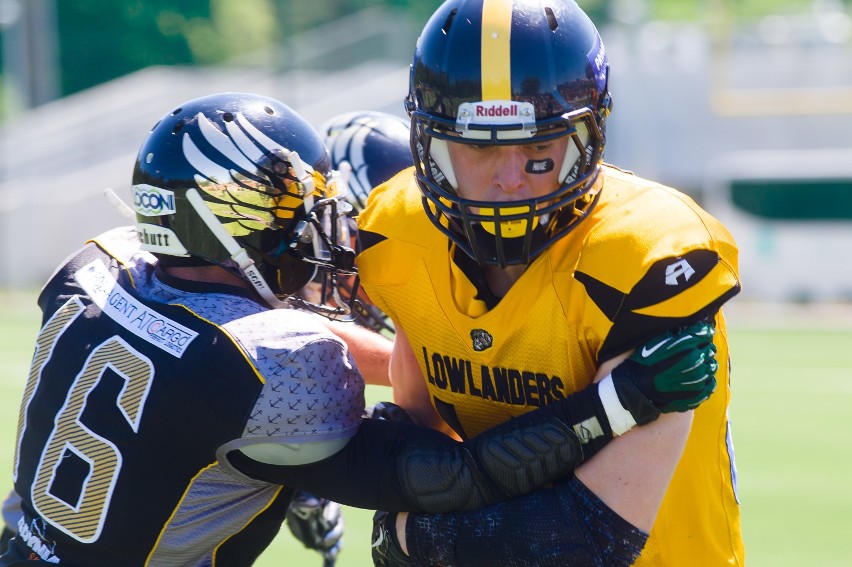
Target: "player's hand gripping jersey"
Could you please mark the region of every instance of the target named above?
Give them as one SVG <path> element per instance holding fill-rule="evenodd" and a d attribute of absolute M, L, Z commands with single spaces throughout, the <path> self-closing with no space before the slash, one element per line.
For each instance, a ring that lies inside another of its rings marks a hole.
<path fill-rule="evenodd" d="M 358 222 L 365 249 L 358 258 L 361 281 L 371 299 L 405 331 L 439 415 L 463 437 L 472 436 L 495 424 L 588 387 L 600 363 L 639 345 L 663 329 L 715 315 L 719 388 L 696 412 L 692 432 L 645 549 L 636 565 L 725 565 L 742 564 L 742 542 L 731 534 L 739 533 L 734 456 L 728 433 L 729 372 L 727 334 L 719 307 L 739 291 L 736 247 L 728 231 L 684 194 L 606 166 L 597 182 L 604 184 L 598 202 L 588 218 L 539 256 L 498 303 L 468 275 L 469 258 L 453 249 L 423 213 L 422 196 L 409 169 L 374 191 Z"/>

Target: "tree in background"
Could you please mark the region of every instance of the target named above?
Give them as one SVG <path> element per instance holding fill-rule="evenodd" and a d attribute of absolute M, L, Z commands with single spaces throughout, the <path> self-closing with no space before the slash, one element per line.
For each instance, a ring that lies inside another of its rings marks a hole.
<path fill-rule="evenodd" d="M 79 0 L 75 2 L 56 2 L 60 52 L 61 92 L 65 96 L 151 65 L 175 65 L 210 64 L 268 45 L 274 38 L 276 31 L 274 0 L 211 0 L 204 2 L 193 0 Z"/>
<path fill-rule="evenodd" d="M 67 95 L 151 65 L 204 65 L 218 63 L 288 39 L 294 35 L 341 17 L 374 6 L 385 6 L 403 10 L 420 25 L 439 4 L 441 0 L 313 0 L 309 2 L 290 0 L 148 0 L 78 0 L 74 2 L 63 2 L 56 0 L 61 77 L 61 94 Z"/>

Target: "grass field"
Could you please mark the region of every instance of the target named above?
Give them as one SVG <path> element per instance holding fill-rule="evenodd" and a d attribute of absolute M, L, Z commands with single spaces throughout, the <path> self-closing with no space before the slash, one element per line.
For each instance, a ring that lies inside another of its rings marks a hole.
<path fill-rule="evenodd" d="M 733 381 L 734 398 L 730 410 L 736 447 L 747 564 L 751 567 L 852 566 L 852 376 L 852 314 L 834 309 L 826 312 L 828 325 L 800 313 L 793 317 L 750 312 L 741 315 L 735 304 L 729 312 L 730 342 L 734 362 Z M 0 471 L 10 471 L 19 399 L 25 379 L 39 318 L 34 294 L 0 293 Z M 370 512 L 346 508 L 346 544 L 337 564 L 341 567 L 367 567 L 372 565 L 369 556 Z M 321 565 L 320 557 L 301 548 L 285 529 L 256 565 L 264 567 Z M 367 392 L 374 401 L 386 396 L 386 390 L 378 387 Z"/>

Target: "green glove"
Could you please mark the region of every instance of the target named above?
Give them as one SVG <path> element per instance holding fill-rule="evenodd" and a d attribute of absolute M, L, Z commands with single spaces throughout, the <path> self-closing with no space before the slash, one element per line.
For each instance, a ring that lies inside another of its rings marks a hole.
<path fill-rule="evenodd" d="M 716 386 L 715 373 L 718 368 L 715 346 L 712 342 L 715 331 L 712 325 L 705 321 L 659 335 L 640 347 L 627 359 L 622 362 L 601 382 L 600 394 L 614 433 L 620 434 L 637 424 L 642 425 L 657 419 L 661 413 L 684 412 L 695 408 L 710 397 Z"/>

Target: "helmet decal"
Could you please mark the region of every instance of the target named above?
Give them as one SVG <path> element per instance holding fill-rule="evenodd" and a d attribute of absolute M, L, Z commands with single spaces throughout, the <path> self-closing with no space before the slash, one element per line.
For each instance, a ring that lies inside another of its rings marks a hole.
<path fill-rule="evenodd" d="M 294 218 L 296 210 L 301 207 L 305 196 L 305 187 L 292 173 L 292 167 L 278 148 L 266 146 L 262 152 L 256 144 L 271 143 L 269 139 L 262 140 L 252 139 L 232 121 L 226 121 L 226 132 L 221 132 L 202 113 L 196 116 L 203 137 L 228 163 L 224 165 L 215 162 L 201 152 L 188 132 L 183 134 L 182 146 L 186 159 L 199 172 L 194 176 L 198 187 L 210 197 L 206 202 L 232 236 L 239 236 L 267 228 L 276 228 L 282 220 L 288 221 Z M 270 169 L 284 182 L 275 187 L 266 171 Z M 236 118 L 243 126 L 252 124 L 239 113 Z M 260 132 L 252 128 L 255 137 Z"/>
<path fill-rule="evenodd" d="M 137 230 L 143 249 L 153 252 L 166 254 L 176 256 L 185 257 L 189 255 L 187 250 L 173 230 L 161 226 L 145 223 L 137 223 Z"/>
<path fill-rule="evenodd" d="M 131 193 L 135 212 L 145 216 L 159 216 L 173 214 L 175 213 L 175 197 L 174 192 L 143 183 L 132 186 Z"/>
<path fill-rule="evenodd" d="M 459 107 L 456 129 L 463 138 L 470 139 L 488 140 L 492 138 L 491 126 L 496 125 L 514 125 L 514 129 L 498 130 L 496 134 L 498 139 L 522 139 L 532 137 L 536 132 L 535 109 L 532 103 L 507 100 L 484 100 L 480 101 L 462 103 Z"/>
<path fill-rule="evenodd" d="M 605 48 L 599 33 L 595 37 L 595 41 L 588 55 L 589 60 L 596 82 L 597 87 L 599 91 L 604 91 L 607 87 L 607 81 L 609 64 Z"/>
<path fill-rule="evenodd" d="M 486 101 L 491 100 L 511 100 L 511 30 L 513 9 L 511 0 L 484 0 L 482 8 L 481 49 L 482 98 Z"/>
<path fill-rule="evenodd" d="M 200 131 L 206 141 L 216 149 L 225 158 L 244 171 L 255 171 L 258 163 L 249 159 L 241 150 L 237 148 L 232 136 L 239 129 L 228 128 L 228 126 L 233 120 L 233 115 L 229 121 L 225 116 L 225 121 L 226 131 L 223 132 L 216 128 L 203 113 L 198 113 L 196 116 Z M 219 183 L 230 182 L 229 178 L 219 180 L 215 179 L 210 179 L 214 183 Z M 185 143 L 187 138 L 191 138 L 186 131 L 183 135 Z M 250 143 L 244 143 L 243 147 L 249 147 Z M 272 146 L 266 150 L 271 151 L 275 146 Z"/>
<path fill-rule="evenodd" d="M 354 256 L 346 222 L 350 206 L 337 195 L 337 187 L 329 156 L 317 131 L 300 115 L 280 101 L 256 94 L 225 92 L 190 100 L 175 108 L 155 124 L 138 153 L 132 181 L 137 227 L 143 249 L 154 253 L 167 266 L 219 266 L 244 278 L 266 304 L 278 308 L 311 280 L 323 282 L 318 304 L 301 303 L 331 317 L 346 317 L 352 306 L 336 299 L 333 305 L 325 302 L 337 294 L 338 275 L 355 275 Z"/>
<path fill-rule="evenodd" d="M 411 152 L 408 121 L 394 115 L 376 111 L 356 111 L 339 114 L 326 121 L 319 129 L 329 149 L 333 167 L 339 171 L 348 188 L 347 199 L 357 212 L 362 210 L 372 189 L 399 172 L 412 166 L 414 162 Z"/>

